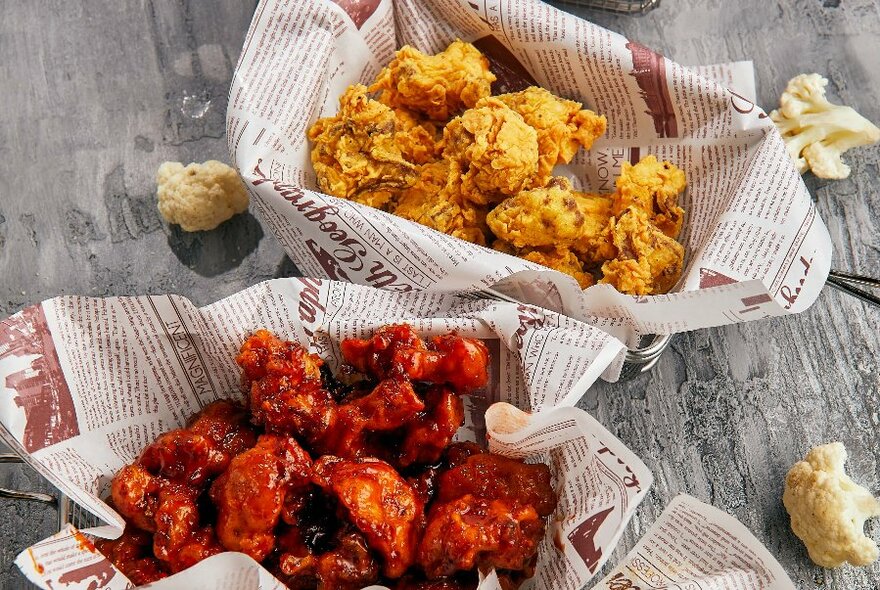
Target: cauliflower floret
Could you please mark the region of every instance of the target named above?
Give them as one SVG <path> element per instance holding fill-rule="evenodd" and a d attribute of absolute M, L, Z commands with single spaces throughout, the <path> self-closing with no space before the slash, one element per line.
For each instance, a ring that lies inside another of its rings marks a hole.
<path fill-rule="evenodd" d="M 825 90 L 829 80 L 816 73 L 799 75 L 790 80 L 780 99 L 780 107 L 769 114 L 781 133 L 789 153 L 801 174 L 811 169 L 815 175 L 822 178 L 839 179 L 849 177 L 850 167 L 843 163 L 841 155 L 851 148 L 880 142 L 880 129 L 850 107 L 832 104 L 826 99 Z"/>
<path fill-rule="evenodd" d="M 880 504 L 869 491 L 852 481 L 843 470 L 847 455 L 844 445 L 838 441 L 816 447 L 808 453 L 804 460 L 795 464 L 786 475 L 783 503 L 791 518 L 791 529 L 806 545 L 810 558 L 817 564 L 824 567 L 839 567 L 845 562 L 860 566 L 869 565 L 878 559 L 878 545 L 864 534 L 864 523 L 869 518 L 880 515 Z"/>
<path fill-rule="evenodd" d="M 185 167 L 180 162 L 165 162 L 158 168 L 156 180 L 157 184 L 158 209 L 165 220 L 171 223 L 180 225 L 183 230 L 188 232 L 213 229 L 236 214 L 244 212 L 248 208 L 249 198 L 248 193 L 236 170 L 221 162 L 212 160 L 202 164 L 192 163 Z"/>

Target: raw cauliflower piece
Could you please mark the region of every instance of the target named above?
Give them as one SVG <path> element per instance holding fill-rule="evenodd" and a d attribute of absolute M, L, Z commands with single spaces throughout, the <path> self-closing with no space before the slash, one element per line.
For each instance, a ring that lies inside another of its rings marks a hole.
<path fill-rule="evenodd" d="M 165 162 L 159 168 L 156 175 L 157 186 L 158 208 L 164 219 L 171 223 L 180 225 L 183 230 L 189 232 L 213 229 L 236 214 L 244 212 L 249 206 L 249 196 L 244 184 L 235 169 L 219 161 L 211 160 L 202 164 L 192 163 L 186 166 L 178 162 Z"/>
<path fill-rule="evenodd" d="M 818 565 L 829 568 L 838 567 L 847 562 L 859 566 L 869 565 L 878 559 L 878 545 L 864 534 L 864 524 L 868 518 L 880 516 L 880 504 L 868 490 L 852 481 L 843 470 L 847 455 L 844 445 L 838 441 L 816 447 L 809 452 L 803 461 L 796 463 L 786 475 L 783 503 L 791 518 L 791 529 L 806 545 L 810 558 Z"/>
<path fill-rule="evenodd" d="M 880 129 L 850 107 L 832 104 L 826 99 L 825 90 L 829 80 L 816 73 L 799 75 L 790 80 L 780 99 L 780 107 L 769 114 L 781 133 L 789 153 L 801 174 L 810 169 L 820 178 L 839 179 L 848 177 L 851 170 L 841 159 L 841 155 L 851 148 L 880 142 Z"/>

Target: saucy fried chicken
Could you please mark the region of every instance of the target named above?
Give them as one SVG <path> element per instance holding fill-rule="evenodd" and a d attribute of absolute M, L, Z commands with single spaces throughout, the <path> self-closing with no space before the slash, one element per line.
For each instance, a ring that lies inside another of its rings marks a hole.
<path fill-rule="evenodd" d="M 443 386 L 433 386 L 425 395 L 425 410 L 407 424 L 405 428 L 405 433 L 401 446 L 400 465 L 407 466 L 417 463 L 429 464 L 437 462 L 455 434 L 464 422 L 464 406 L 459 396 Z"/>
<path fill-rule="evenodd" d="M 551 480 L 549 468 L 543 464 L 528 464 L 516 459 L 489 453 L 479 453 L 469 457 L 462 463 L 444 472 L 438 481 L 437 503 L 444 503 L 469 494 L 482 498 L 503 499 L 533 506 L 538 514 L 543 517 L 552 514 L 556 507 L 557 499 Z"/>
<path fill-rule="evenodd" d="M 488 350 L 481 341 L 452 334 L 433 337 L 428 347 L 410 325 L 402 324 L 381 327 L 370 339 L 345 339 L 341 346 L 344 360 L 358 371 L 380 379 L 395 376 L 404 376 L 413 380 L 439 384 L 447 383 L 460 393 L 467 393 L 485 386 L 488 380 Z"/>
<path fill-rule="evenodd" d="M 486 98 L 481 107 L 470 109 L 448 123 L 444 130 L 444 142 L 443 155 L 449 162 L 454 175 L 454 186 L 463 197 L 479 205 L 493 204 L 519 192 L 536 186 L 536 176 L 538 169 L 538 149 L 537 132 L 523 120 L 522 116 L 495 98 Z"/>
<path fill-rule="evenodd" d="M 240 551 L 247 554 L 257 561 L 261 561 L 271 552 L 275 545 L 274 529 L 279 521 L 286 496 L 308 486 L 311 475 L 311 460 L 306 452 L 289 436 L 267 434 L 259 436 L 256 446 L 233 458 L 227 470 L 212 484 L 210 496 L 217 509 L 216 533 L 221 545 L 227 550 Z"/>
<path fill-rule="evenodd" d="M 412 185 L 416 179 L 416 166 L 406 160 L 398 143 L 398 121 L 392 109 L 368 96 L 366 86 L 353 84 L 341 98 L 339 111 L 335 116 L 319 119 L 308 131 L 308 138 L 314 143 L 311 158 L 320 189 L 331 195 L 379 208 L 386 204 L 395 192 Z"/>
<path fill-rule="evenodd" d="M 555 165 L 569 163 L 579 148 L 590 149 L 594 140 L 606 132 L 607 118 L 587 109 L 582 109 L 581 103 L 560 98 L 543 88 L 533 86 L 519 92 L 500 95 L 494 97 L 519 113 L 528 125 L 536 129 L 540 156 L 536 184 L 543 185 L 550 177 Z"/>
<path fill-rule="evenodd" d="M 643 157 L 635 166 L 626 161 L 622 165 L 621 174 L 616 183 L 617 190 L 612 196 L 614 203 L 613 212 L 614 216 L 621 216 L 627 208 L 635 207 L 646 213 L 651 222 L 666 235 L 674 239 L 679 237 L 684 217 L 684 210 L 678 205 L 678 198 L 686 186 L 685 172 L 668 162 L 659 162 L 654 155 Z"/>
<path fill-rule="evenodd" d="M 429 578 L 448 576 L 460 571 L 478 567 L 482 569 L 496 568 L 522 569 L 530 563 L 544 534 L 545 523 L 538 515 L 534 507 L 504 500 L 479 498 L 471 495 L 466 495 L 447 503 L 435 503 L 429 512 L 425 532 L 418 549 L 418 562 Z"/>
<path fill-rule="evenodd" d="M 119 539 L 112 540 L 99 538 L 95 540 L 95 547 L 106 557 L 135 585 L 140 586 L 165 578 L 168 574 L 159 560 L 152 556 L 151 552 L 153 543 L 152 535 L 146 532 L 127 525 Z"/>
<path fill-rule="evenodd" d="M 323 386 L 320 369 L 322 361 L 296 342 L 281 340 L 265 330 L 258 330 L 245 341 L 235 361 L 244 369 L 244 386 L 249 389 L 250 406 L 254 421 L 270 431 L 290 434 L 303 440 L 312 442 L 321 439 L 336 421 L 336 405 L 330 393 Z"/>
<path fill-rule="evenodd" d="M 297 548 L 287 546 L 279 560 L 280 576 L 290 588 L 306 590 L 359 590 L 378 581 L 379 575 L 379 565 L 372 553 L 363 534 L 353 527 L 347 526 L 339 530 L 332 541 L 332 548 L 314 555 L 302 542 Z"/>
<path fill-rule="evenodd" d="M 293 590 L 356 590 L 377 583 L 409 590 L 462 590 L 476 588 L 477 568 L 499 568 L 499 577 L 510 590 L 534 573 L 537 544 L 543 537 L 546 516 L 555 509 L 556 499 L 547 467 L 492 455 L 475 443 L 450 442 L 464 422 L 463 396 L 487 386 L 489 353 L 482 341 L 449 333 L 423 340 L 411 326 L 404 324 L 381 327 L 367 338 L 342 341 L 344 365 L 337 378 L 304 348 L 261 329 L 246 339 L 237 357 L 255 426 L 248 423 L 249 412 L 235 402 L 217 401 L 205 407 L 182 427 L 159 436 L 132 465 L 122 468 L 111 481 L 111 503 L 127 521 L 123 536 L 115 541 L 98 541 L 98 548 L 133 581 L 146 584 L 182 570 L 223 551 L 241 551 L 261 563 Z M 333 420 L 322 421 L 323 413 L 303 413 L 303 396 L 325 391 Z M 306 420 L 319 421 L 317 430 L 303 429 Z"/>
<path fill-rule="evenodd" d="M 464 198 L 455 187 L 455 179 L 449 179 L 450 166 L 448 161 L 441 160 L 420 166 L 419 177 L 413 186 L 402 191 L 391 209 L 395 215 L 421 224 L 441 232 L 477 244 L 486 245 L 485 233 L 487 209 Z"/>
<path fill-rule="evenodd" d="M 613 244 L 618 253 L 616 257 L 602 265 L 603 276 L 600 283 L 613 285 L 620 292 L 635 295 L 649 295 L 666 293 L 676 284 L 681 275 L 684 256 L 684 249 L 682 245 L 664 233 L 650 221 L 649 215 L 640 208 L 629 207 L 616 220 L 612 220 L 611 229 Z"/>
<path fill-rule="evenodd" d="M 478 100 L 490 95 L 492 82 L 496 79 L 489 69 L 489 61 L 470 43 L 456 40 L 443 51 L 435 55 L 427 55 L 408 45 L 398 50 L 394 59 L 380 72 L 370 91 L 382 91 L 380 100 L 389 106 L 406 108 L 423 114 L 434 121 L 445 121 L 456 115 L 465 108 L 473 107 Z"/>
<path fill-rule="evenodd" d="M 315 462 L 312 481 L 334 496 L 347 513 L 350 520 L 365 536 L 370 547 L 383 557 L 383 573 L 390 577 L 400 577 L 415 560 L 415 549 L 424 524 L 424 508 L 414 490 L 397 472 L 391 465 L 376 459 L 360 459 L 352 461 L 326 455 Z"/>

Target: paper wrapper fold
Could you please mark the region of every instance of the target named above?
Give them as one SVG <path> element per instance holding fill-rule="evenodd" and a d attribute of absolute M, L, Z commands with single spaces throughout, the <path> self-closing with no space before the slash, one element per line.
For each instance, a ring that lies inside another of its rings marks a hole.
<path fill-rule="evenodd" d="M 830 267 L 831 243 L 826 229 L 773 124 L 754 102 L 754 81 L 750 63 L 685 68 L 621 36 L 535 0 L 263 0 L 249 30 L 231 88 L 227 117 L 227 136 L 232 157 L 253 195 L 253 205 L 303 273 L 399 291 L 477 291 L 493 287 L 526 302 L 547 307 L 606 329 L 631 344 L 637 334 L 666 334 L 799 312 L 816 300 Z M 350 83 L 370 83 L 399 47 L 408 43 L 425 52 L 438 52 L 457 37 L 472 42 L 487 55 L 498 78 L 492 89 L 498 94 L 537 84 L 608 116 L 608 132 L 587 152 L 581 150 L 572 163 L 556 169 L 584 190 L 612 192 L 623 161 L 635 162 L 650 153 L 673 162 L 687 173 L 689 187 L 682 200 L 687 213 L 681 240 L 687 251 L 682 279 L 671 294 L 645 297 L 624 296 L 605 284 L 581 291 L 572 279 L 529 262 L 453 238 L 386 213 L 318 193 L 305 132 L 318 118 L 336 113 L 339 97 Z"/>
<path fill-rule="evenodd" d="M 303 344 L 337 369 L 341 361 L 340 341 L 347 337 L 364 337 L 383 324 L 408 322 L 426 336 L 452 331 L 484 340 L 491 353 L 490 380 L 486 390 L 466 398 L 466 420 L 458 438 L 485 441 L 488 437 L 495 451 L 549 463 L 561 501 L 541 549 L 536 588 L 557 588 L 552 581 L 563 575 L 573 589 L 582 586 L 603 564 L 652 481 L 651 473 L 631 451 L 583 411 L 571 407 L 621 349 L 622 343 L 602 331 L 555 312 L 527 305 L 423 291 L 398 293 L 345 283 L 313 279 L 279 279 L 265 282 L 200 309 L 178 295 L 119 298 L 58 297 L 26 309 L 0 323 L 0 433 L 41 475 L 109 525 L 89 533 L 118 536 L 125 522 L 104 502 L 112 476 L 162 432 L 181 426 L 204 405 L 219 398 L 241 399 L 240 371 L 233 359 L 247 334 L 262 327 Z M 76 531 L 65 531 L 23 552 L 16 563 L 42 588 L 89 587 L 72 585 L 76 579 L 109 583 L 121 575 Z M 223 554 L 154 586 L 158 588 L 216 587 L 190 583 L 204 572 L 235 570 L 237 583 L 217 588 L 273 588 L 270 575 L 240 554 Z M 487 425 L 485 411 L 495 402 L 506 402 L 494 407 Z M 491 576 L 483 581 L 483 588 L 498 587 Z M 537 412 L 527 415 L 507 404 Z"/>

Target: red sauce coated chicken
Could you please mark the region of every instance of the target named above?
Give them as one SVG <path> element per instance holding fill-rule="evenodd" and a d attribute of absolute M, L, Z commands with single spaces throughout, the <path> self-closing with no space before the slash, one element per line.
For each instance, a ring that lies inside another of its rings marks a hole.
<path fill-rule="evenodd" d="M 498 568 L 506 588 L 514 588 L 534 573 L 538 545 L 544 536 L 546 517 L 555 510 L 556 500 L 548 468 L 490 454 L 474 443 L 451 442 L 465 418 L 461 396 L 475 393 L 488 384 L 488 351 L 481 341 L 451 333 L 424 341 L 408 324 L 382 327 L 369 338 L 342 341 L 344 365 L 338 378 L 331 375 L 321 360 L 300 345 L 260 329 L 245 340 L 235 361 L 240 365 L 247 406 L 224 400 L 207 405 L 182 428 L 162 434 L 112 480 L 110 502 L 128 523 L 119 540 L 99 540 L 96 545 L 137 586 L 158 580 L 223 551 L 241 551 L 261 563 L 293 590 L 356 590 L 378 583 L 397 590 L 460 590 L 476 588 L 476 568 Z"/>

